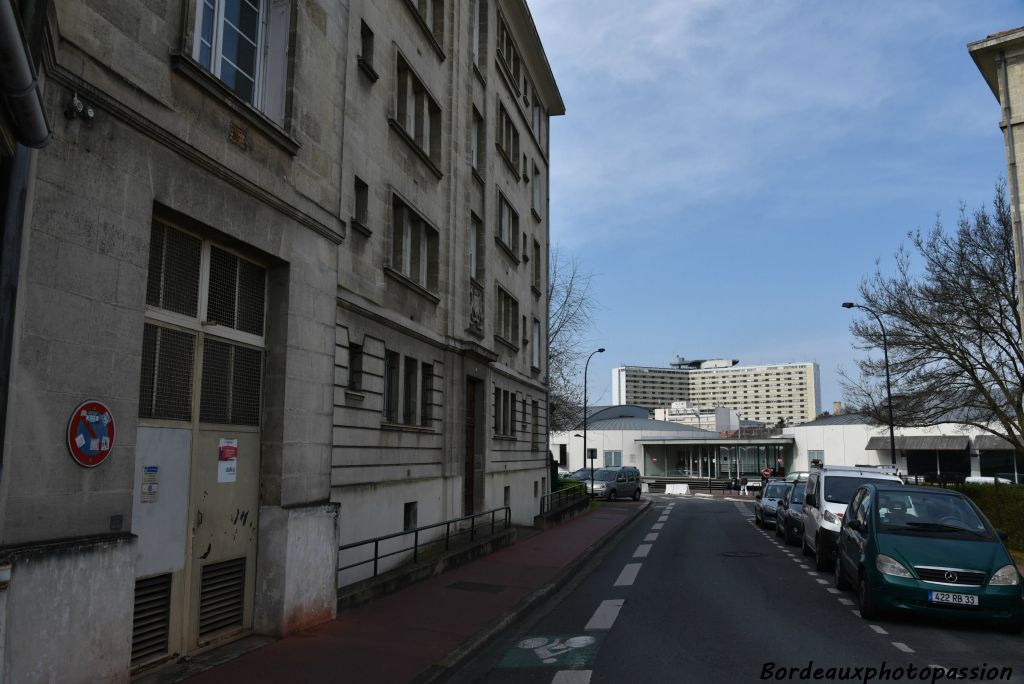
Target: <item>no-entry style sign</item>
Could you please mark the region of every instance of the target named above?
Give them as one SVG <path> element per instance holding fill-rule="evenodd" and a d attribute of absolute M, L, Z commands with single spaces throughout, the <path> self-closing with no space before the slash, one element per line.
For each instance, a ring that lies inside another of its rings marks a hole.
<path fill-rule="evenodd" d="M 69 420 L 67 438 L 68 447 L 72 457 L 79 464 L 86 467 L 96 467 L 109 455 L 114 444 L 115 432 L 115 423 L 112 414 L 103 403 L 91 400 L 83 403 L 75 409 Z"/>

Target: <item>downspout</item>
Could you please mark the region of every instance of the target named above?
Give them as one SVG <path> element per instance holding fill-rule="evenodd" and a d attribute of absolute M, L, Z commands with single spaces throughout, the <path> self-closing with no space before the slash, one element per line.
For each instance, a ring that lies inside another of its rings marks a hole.
<path fill-rule="evenodd" d="M 0 95 L 15 131 L 15 137 L 19 143 L 35 148 L 41 148 L 48 142 L 51 132 L 45 114 L 42 93 L 10 0 L 0 0 Z"/>

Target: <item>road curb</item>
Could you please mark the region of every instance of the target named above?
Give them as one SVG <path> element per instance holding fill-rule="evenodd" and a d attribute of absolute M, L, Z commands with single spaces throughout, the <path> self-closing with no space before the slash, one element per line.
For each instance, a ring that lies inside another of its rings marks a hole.
<path fill-rule="evenodd" d="M 505 630 L 563 587 L 567 582 L 603 548 L 619 537 L 636 521 L 643 512 L 653 505 L 653 500 L 647 499 L 642 506 L 637 508 L 632 515 L 621 522 L 607 534 L 585 549 L 582 553 L 561 569 L 554 579 L 527 596 L 506 615 L 486 627 L 412 680 L 414 684 L 436 684 L 443 681 L 455 670 L 467 662 Z"/>

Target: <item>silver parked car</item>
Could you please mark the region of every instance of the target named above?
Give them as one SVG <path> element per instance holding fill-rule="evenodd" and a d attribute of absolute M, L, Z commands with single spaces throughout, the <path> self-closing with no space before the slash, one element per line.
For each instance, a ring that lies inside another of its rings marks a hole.
<path fill-rule="evenodd" d="M 632 466 L 617 466 L 615 467 L 607 467 L 596 470 L 593 477 L 593 490 L 591 491 L 591 483 L 590 479 L 584 480 L 590 494 L 596 498 L 605 498 L 611 501 L 620 498 L 631 498 L 635 501 L 640 499 L 641 489 L 641 480 L 639 470 Z"/>

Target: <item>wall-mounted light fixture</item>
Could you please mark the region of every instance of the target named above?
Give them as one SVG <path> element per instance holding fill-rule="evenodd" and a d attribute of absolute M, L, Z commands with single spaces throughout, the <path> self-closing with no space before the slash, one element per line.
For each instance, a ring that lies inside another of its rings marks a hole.
<path fill-rule="evenodd" d="M 95 118 L 95 113 L 94 109 L 78 96 L 76 91 L 65 109 L 64 114 L 67 119 L 80 118 L 87 121 L 91 121 Z"/>

